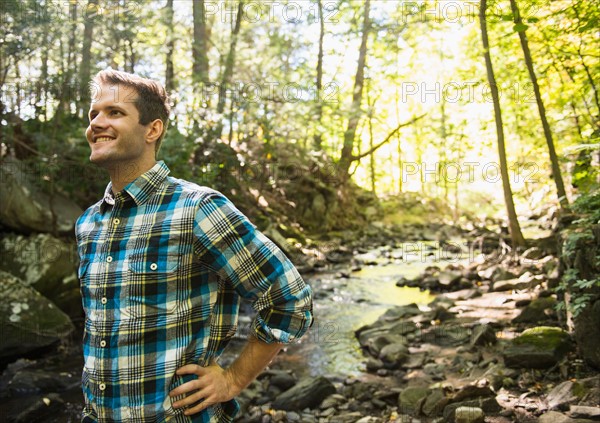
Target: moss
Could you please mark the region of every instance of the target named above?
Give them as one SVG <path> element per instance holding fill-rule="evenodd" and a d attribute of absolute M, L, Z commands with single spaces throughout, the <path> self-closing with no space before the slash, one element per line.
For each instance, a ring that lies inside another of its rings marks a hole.
<path fill-rule="evenodd" d="M 526 330 L 517 338 L 513 342 L 517 345 L 529 344 L 541 349 L 556 350 L 561 350 L 570 346 L 570 335 L 563 330 L 557 327 L 540 326 L 532 328 Z"/>

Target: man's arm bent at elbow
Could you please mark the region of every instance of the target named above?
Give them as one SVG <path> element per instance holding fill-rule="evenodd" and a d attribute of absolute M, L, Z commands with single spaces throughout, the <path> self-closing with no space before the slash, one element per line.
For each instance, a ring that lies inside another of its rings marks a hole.
<path fill-rule="evenodd" d="M 177 371 L 177 375 L 194 374 L 199 378 L 182 385 L 170 392 L 171 397 L 188 394 L 186 398 L 173 403 L 174 408 L 189 406 L 185 413 L 187 415 L 193 415 L 214 404 L 228 401 L 235 397 L 257 377 L 285 345 L 281 343 L 265 343 L 251 334 L 249 339 L 240 354 L 228 369 L 224 369 L 217 364 L 213 364 L 206 367 L 192 364 L 181 367 Z"/>

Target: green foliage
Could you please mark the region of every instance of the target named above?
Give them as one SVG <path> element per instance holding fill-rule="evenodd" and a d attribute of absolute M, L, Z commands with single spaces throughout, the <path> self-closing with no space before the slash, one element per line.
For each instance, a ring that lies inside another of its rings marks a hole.
<path fill-rule="evenodd" d="M 586 224 L 596 224 L 600 223 L 600 190 L 589 194 L 583 194 L 574 201 L 572 205 L 572 210 L 582 216 L 577 223 Z M 587 234 L 588 238 L 593 235 Z"/>
<path fill-rule="evenodd" d="M 569 311 L 576 317 L 600 295 L 600 276 L 594 269 L 600 268 L 600 250 L 595 245 L 595 237 L 587 219 L 581 219 L 578 223 L 585 222 L 580 229 L 568 232 L 562 248 L 563 261 L 569 266 L 565 271 L 556 290 L 559 293 L 570 293 Z M 573 204 L 573 208 L 579 212 L 589 212 L 591 207 L 593 211 L 598 211 L 597 199 L 587 197 Z M 582 258 L 583 254 L 595 251 L 594 263 L 585 263 L 586 268 L 591 268 L 592 270 L 587 272 L 590 276 L 582 276 Z M 558 310 L 566 310 L 566 303 L 559 303 Z"/>

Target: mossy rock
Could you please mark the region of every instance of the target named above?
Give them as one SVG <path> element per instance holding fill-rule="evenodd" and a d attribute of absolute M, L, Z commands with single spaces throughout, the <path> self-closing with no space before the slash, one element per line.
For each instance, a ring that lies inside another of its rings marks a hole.
<path fill-rule="evenodd" d="M 560 361 L 573 347 L 569 334 L 561 329 L 556 327 L 551 327 L 541 326 L 525 330 L 519 337 L 514 339 L 504 352 L 504 359 L 507 367 L 518 368 L 547 368 L 551 367 Z"/>
<path fill-rule="evenodd" d="M 571 346 L 571 342 L 570 335 L 565 331 L 557 327 L 540 326 L 524 330 L 520 336 L 514 339 L 513 343 L 517 345 L 528 344 L 543 348 L 550 348 L 555 349 L 557 348 L 569 350 Z"/>

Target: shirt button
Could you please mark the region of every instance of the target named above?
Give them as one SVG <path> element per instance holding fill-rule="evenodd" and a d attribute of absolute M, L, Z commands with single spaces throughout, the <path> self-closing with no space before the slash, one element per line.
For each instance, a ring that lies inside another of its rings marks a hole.
<path fill-rule="evenodd" d="M 102 297 L 101 299 L 101 303 L 104 304 L 108 303 L 107 302 L 107 298 L 106 297 Z"/>
<path fill-rule="evenodd" d="M 106 345 L 106 341 L 104 340 L 103 340 L 100 342 L 100 346 L 103 347 L 107 346 Z"/>
<path fill-rule="evenodd" d="M 152 263 L 150 266 L 151 271 L 152 270 L 156 270 L 157 268 L 158 267 L 156 263 Z"/>
<path fill-rule="evenodd" d="M 120 224 L 120 220 L 119 218 L 115 218 L 113 221 L 114 225 L 118 225 Z"/>
<path fill-rule="evenodd" d="M 106 389 L 106 385 L 104 383 L 100 383 L 99 385 L 99 389 L 102 391 L 104 391 Z"/>
<path fill-rule="evenodd" d="M 106 259 L 106 260 L 108 263 L 112 262 L 113 259 L 112 256 L 108 256 Z"/>

